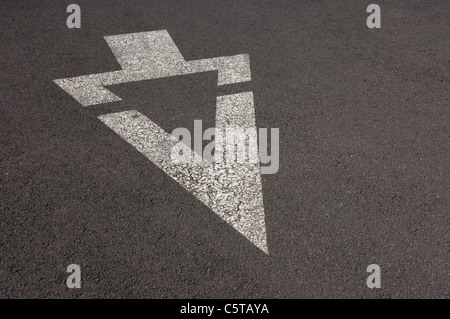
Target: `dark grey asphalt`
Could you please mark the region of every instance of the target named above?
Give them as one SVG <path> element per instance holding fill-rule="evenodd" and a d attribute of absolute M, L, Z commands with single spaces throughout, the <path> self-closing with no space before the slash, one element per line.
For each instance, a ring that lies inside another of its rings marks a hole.
<path fill-rule="evenodd" d="M 68 1 L 21 1 L 5 0 L 0 2 L 1 39 L 0 59 L 0 298 L 132 298 L 450 298 L 449 147 L 449 60 L 450 1 L 377 1 L 382 11 L 382 29 L 367 29 L 366 24 L 368 1 L 75 1 L 82 9 L 82 28 L 69 30 L 66 25 Z M 280 171 L 275 175 L 263 175 L 263 189 L 270 256 L 264 254 L 97 119 L 98 115 L 135 108 L 169 131 L 180 126 L 192 128 L 194 119 L 202 119 L 206 128 L 214 125 L 215 96 L 251 90 L 255 97 L 257 127 L 280 127 Z M 103 36 L 166 29 L 187 60 L 249 53 L 253 80 L 248 83 L 217 88 L 215 72 L 119 85 L 110 88 L 124 101 L 84 108 L 51 80 L 120 69 Z M 82 267 L 82 290 L 67 290 L 65 268 L 74 262 Z M 374 263 L 381 266 L 382 289 L 369 290 L 366 285 L 366 266 Z"/>

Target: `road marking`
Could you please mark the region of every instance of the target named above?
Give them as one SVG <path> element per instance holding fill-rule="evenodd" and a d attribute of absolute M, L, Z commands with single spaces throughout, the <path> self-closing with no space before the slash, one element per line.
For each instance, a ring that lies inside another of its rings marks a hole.
<path fill-rule="evenodd" d="M 120 98 L 105 88 L 105 86 L 152 79 L 217 70 L 218 74 L 218 86 L 222 85 L 250 81 L 251 77 L 249 59 L 247 54 L 190 61 L 185 60 L 166 30 L 158 31 L 109 36 L 104 37 L 123 70 L 104 73 L 88 75 L 64 79 L 58 79 L 53 81 L 84 106 L 120 101 Z"/>
<path fill-rule="evenodd" d="M 255 163 L 248 162 L 240 163 L 210 163 L 138 111 L 133 110 L 99 116 L 99 119 L 118 134 L 172 178 L 260 249 L 268 254 L 263 199 L 259 161 Z M 124 70 L 65 79 L 54 80 L 56 83 L 84 106 L 117 101 L 121 99 L 104 87 L 108 85 L 208 71 L 218 69 L 218 85 L 248 81 L 251 79 L 248 54 L 186 62 L 166 31 L 148 32 L 104 37 Z M 256 128 L 253 92 L 241 93 L 217 97 L 216 118 L 216 128 L 223 129 L 230 127 Z M 176 145 L 196 159 L 191 163 L 174 163 L 171 159 L 171 150 Z"/>

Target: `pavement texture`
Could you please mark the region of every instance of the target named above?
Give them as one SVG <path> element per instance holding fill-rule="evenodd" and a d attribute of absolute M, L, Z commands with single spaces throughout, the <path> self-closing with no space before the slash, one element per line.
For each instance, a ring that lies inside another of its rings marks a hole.
<path fill-rule="evenodd" d="M 450 1 L 376 1 L 381 8 L 381 29 L 369 29 L 366 25 L 368 1 L 136 1 L 76 1 L 81 8 L 81 29 L 67 29 L 66 22 L 68 1 L 5 1 L 0 1 L 1 40 L 0 65 L 0 298 L 450 298 L 450 269 L 450 159 L 449 125 Z M 280 129 L 280 170 L 274 175 L 261 175 L 269 254 L 264 253 L 97 118 L 108 113 L 136 110 L 169 132 L 180 126 L 193 130 L 195 119 L 202 119 L 204 128 L 215 126 L 216 96 L 253 91 L 257 127 Z M 55 84 L 55 79 L 121 70 L 104 36 L 166 29 L 187 61 L 245 54 L 250 56 L 251 81 L 217 86 L 218 71 L 213 71 L 113 85 L 107 88 L 123 100 L 85 107 Z M 68 264 L 81 265 L 83 288 L 70 290 L 66 286 Z M 377 263 L 381 268 L 381 289 L 368 289 L 366 266 Z"/>

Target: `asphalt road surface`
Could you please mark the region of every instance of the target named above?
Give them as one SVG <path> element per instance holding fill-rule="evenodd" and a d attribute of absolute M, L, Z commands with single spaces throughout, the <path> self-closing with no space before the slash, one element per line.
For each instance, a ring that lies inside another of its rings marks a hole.
<path fill-rule="evenodd" d="M 449 33 L 450 1 L 376 1 L 381 9 L 381 28 L 369 29 L 366 25 L 368 1 L 86 1 L 76 0 L 81 9 L 81 28 L 69 29 L 66 25 L 68 1 L 21 1 L 5 0 L 0 2 L 1 39 L 0 60 L 0 298 L 420 298 L 450 298 L 449 208 L 450 168 Z M 136 110 L 168 132 L 180 126 L 193 130 L 195 120 L 202 119 L 204 128 L 215 126 L 217 96 L 253 91 L 256 127 L 279 128 L 279 172 L 261 176 L 268 255 L 98 118 L 106 114 Z M 186 61 L 248 54 L 252 80 L 218 86 L 218 70 L 111 85 L 107 88 L 122 100 L 84 107 L 53 80 L 122 70 L 104 36 L 166 30 Z M 68 289 L 66 267 L 71 264 L 80 265 L 82 289 Z M 369 289 L 366 284 L 370 263 L 381 267 L 381 288 Z"/>

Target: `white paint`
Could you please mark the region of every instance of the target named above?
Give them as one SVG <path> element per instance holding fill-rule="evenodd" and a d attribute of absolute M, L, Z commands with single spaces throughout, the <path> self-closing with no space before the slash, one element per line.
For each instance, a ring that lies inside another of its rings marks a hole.
<path fill-rule="evenodd" d="M 261 180 L 259 163 L 217 163 L 211 164 L 189 148 L 182 142 L 137 111 L 134 110 L 100 116 L 99 119 L 112 129 L 140 152 L 192 194 L 264 252 L 268 254 Z M 251 91 L 239 94 L 223 96 L 217 98 L 216 126 L 232 126 L 237 124 L 255 127 L 254 111 L 240 109 L 247 108 L 253 109 L 253 96 Z M 191 163 L 174 163 L 171 158 L 171 150 L 175 145 L 185 153 L 197 159 Z M 238 108 L 245 117 L 234 117 L 229 113 Z M 221 120 L 229 114 L 229 123 L 226 124 Z"/>
<path fill-rule="evenodd" d="M 227 163 L 210 163 L 152 121 L 137 111 L 133 110 L 100 116 L 99 119 L 118 134 L 219 216 L 264 252 L 268 253 L 259 162 Z M 186 61 L 183 57 L 167 32 L 166 30 L 104 37 L 123 70 L 57 80 L 55 82 L 84 106 L 117 101 L 121 99 L 105 88 L 105 86 L 122 83 L 216 70 L 218 71 L 218 85 L 249 81 L 251 77 L 249 59 L 247 54 L 192 61 Z M 252 92 L 217 97 L 216 127 L 222 129 L 233 127 L 254 128 L 256 133 L 254 102 Z M 196 159 L 191 163 L 174 163 L 171 159 L 171 151 L 174 145 Z M 222 150 L 225 154 L 232 150 Z M 252 150 L 256 155 L 258 150 Z"/>
<path fill-rule="evenodd" d="M 222 85 L 250 81 L 251 75 L 248 55 L 244 54 L 232 56 L 190 61 L 185 60 L 174 43 L 167 31 L 156 31 L 110 36 L 104 37 L 123 70 L 104 73 L 87 75 L 70 78 L 53 80 L 58 85 L 84 106 L 88 106 L 122 100 L 120 98 L 105 88 L 105 86 L 123 83 L 187 74 L 218 70 L 218 85 Z"/>

